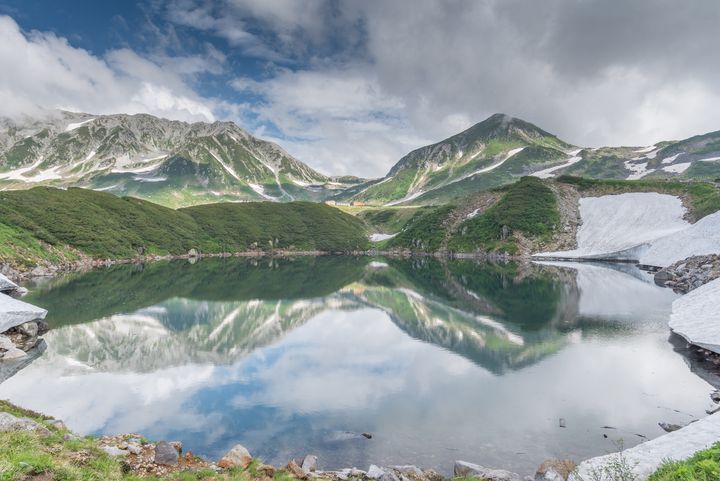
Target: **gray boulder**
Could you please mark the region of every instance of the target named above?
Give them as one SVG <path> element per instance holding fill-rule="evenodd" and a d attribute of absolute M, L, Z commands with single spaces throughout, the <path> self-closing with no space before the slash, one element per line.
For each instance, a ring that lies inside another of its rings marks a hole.
<path fill-rule="evenodd" d="M 373 464 L 369 468 L 366 474 L 368 478 L 375 479 L 380 479 L 385 473 L 385 471 L 381 468 Z"/>
<path fill-rule="evenodd" d="M 12 341 L 11 339 L 4 335 L 0 334 L 0 350 L 3 350 L 8 351 L 16 347 Z M 2 357 L 2 354 L 0 354 L 0 357 Z"/>
<path fill-rule="evenodd" d="M 104 451 L 104 452 L 110 456 L 115 457 L 119 457 L 128 455 L 127 451 L 122 450 L 115 446 L 104 446 L 100 448 Z"/>
<path fill-rule="evenodd" d="M 42 319 L 48 314 L 46 310 L 12 298 L 4 294 L 0 294 L 0 333 L 4 332 L 13 327 L 32 321 Z"/>
<path fill-rule="evenodd" d="M 29 418 L 19 418 L 7 412 L 0 412 L 0 432 L 23 431 L 35 431 L 42 435 L 50 435 L 50 431 L 44 426 Z"/>
<path fill-rule="evenodd" d="M 454 467 L 454 475 L 458 477 L 473 477 L 481 479 L 485 481 L 522 481 L 522 477 L 515 473 L 500 469 L 492 469 L 475 464 L 463 461 L 456 461 Z"/>
<path fill-rule="evenodd" d="M 177 449 L 170 443 L 163 441 L 158 443 L 155 447 L 154 456 L 154 462 L 157 464 L 169 466 L 174 466 L 178 464 L 179 460 L 179 454 Z"/>
<path fill-rule="evenodd" d="M 657 424 L 665 431 L 669 433 L 670 432 L 676 431 L 682 428 L 683 426 L 677 424 L 671 423 L 661 422 Z"/>
<path fill-rule="evenodd" d="M 307 455 L 303 460 L 300 466 L 302 470 L 306 473 L 315 472 L 317 469 L 317 462 L 318 458 L 314 455 Z"/>

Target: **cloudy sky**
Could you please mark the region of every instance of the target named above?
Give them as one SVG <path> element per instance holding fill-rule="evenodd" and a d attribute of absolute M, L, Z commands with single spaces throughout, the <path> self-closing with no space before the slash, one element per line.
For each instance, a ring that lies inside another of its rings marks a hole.
<path fill-rule="evenodd" d="M 381 176 L 408 150 L 445 138 L 499 111 L 528 120 L 576 145 L 641 145 L 720 129 L 720 3 L 716 0 L 359 0 L 183 0 L 132 2 L 0 0 L 0 116 L 19 116 L 54 107 L 94 113 L 143 112 L 181 120 L 231 119 L 255 134 L 278 142 L 295 156 L 325 173 Z"/>

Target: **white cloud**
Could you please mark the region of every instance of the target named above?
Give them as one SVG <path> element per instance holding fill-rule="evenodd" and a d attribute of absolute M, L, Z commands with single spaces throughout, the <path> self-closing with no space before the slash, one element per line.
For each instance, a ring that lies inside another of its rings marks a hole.
<path fill-rule="evenodd" d="M 0 16 L 0 64 L 9 67 L 0 70 L 0 116 L 11 116 L 38 113 L 45 109 L 59 108 L 94 113 L 146 113 L 181 120 L 214 120 L 213 108 L 218 102 L 198 96 L 188 84 L 194 74 L 218 71 L 221 58 L 213 54 L 206 59 L 199 57 L 170 57 L 145 58 L 130 50 L 122 49 L 108 52 L 104 58 L 99 58 L 85 50 L 73 47 L 67 40 L 50 33 L 22 32 L 14 20 L 6 16 Z"/>

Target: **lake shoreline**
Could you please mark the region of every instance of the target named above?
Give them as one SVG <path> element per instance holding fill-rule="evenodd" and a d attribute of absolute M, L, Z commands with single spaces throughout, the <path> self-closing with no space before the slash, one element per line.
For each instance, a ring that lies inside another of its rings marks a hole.
<path fill-rule="evenodd" d="M 235 257 L 258 258 L 282 258 L 306 256 L 363 256 L 418 257 L 488 259 L 483 257 L 474 255 L 458 256 L 442 255 L 438 253 L 418 253 L 390 251 L 363 251 L 343 253 L 337 253 L 314 251 L 278 251 L 253 251 L 231 254 L 208 254 L 168 256 L 147 256 L 111 261 L 80 262 L 59 267 L 49 275 L 90 270 L 96 268 L 108 267 L 115 265 L 181 260 L 191 260 L 205 258 L 224 258 Z M 354 468 L 348 468 L 347 472 L 352 472 L 365 479 L 376 479 L 403 480 L 403 471 L 395 469 L 397 467 L 385 468 L 379 468 L 376 473 L 383 472 L 376 477 L 369 476 L 371 469 L 367 471 L 361 471 Z M 304 473 L 304 477 L 295 476 L 299 479 L 305 479 L 309 477 L 328 477 L 328 479 L 341 480 L 349 479 L 342 469 L 331 472 L 321 472 L 317 474 Z M 423 471 L 413 466 L 404 466 L 401 468 L 409 468 L 416 475 L 415 480 L 439 481 L 447 478 L 441 476 L 434 472 L 427 474 Z M 458 474 L 456 462 L 455 475 L 464 476 L 474 471 L 462 471 Z M 508 257 L 502 260 L 532 260 L 527 258 Z M 287 469 L 292 475 L 292 464 L 285 468 L 273 468 L 273 470 Z M 476 466 L 476 472 L 480 469 L 488 469 L 465 462 L 466 466 Z M 22 277 L 14 277 L 14 281 L 22 281 Z M 499 479 L 523 479 L 519 476 L 515 478 L 496 478 Z M 665 438 L 666 434 L 655 439 Z M 299 470 L 295 474 L 301 475 Z"/>

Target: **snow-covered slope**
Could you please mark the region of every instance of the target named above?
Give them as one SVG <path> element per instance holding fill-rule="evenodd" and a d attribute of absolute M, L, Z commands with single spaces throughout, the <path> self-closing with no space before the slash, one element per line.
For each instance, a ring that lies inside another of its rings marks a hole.
<path fill-rule="evenodd" d="M 691 225 L 683 219 L 686 212 L 679 197 L 655 193 L 624 193 L 626 194 L 581 198 L 579 207 L 582 223 L 577 234 L 577 248 L 573 250 L 538 254 L 537 257 L 582 258 L 608 258 L 618 260 L 637 260 L 641 246 L 659 238 L 679 232 Z"/>
<path fill-rule="evenodd" d="M 716 279 L 692 291 L 673 302 L 671 316 L 669 325 L 672 330 L 693 344 L 720 354 L 720 279 Z"/>

